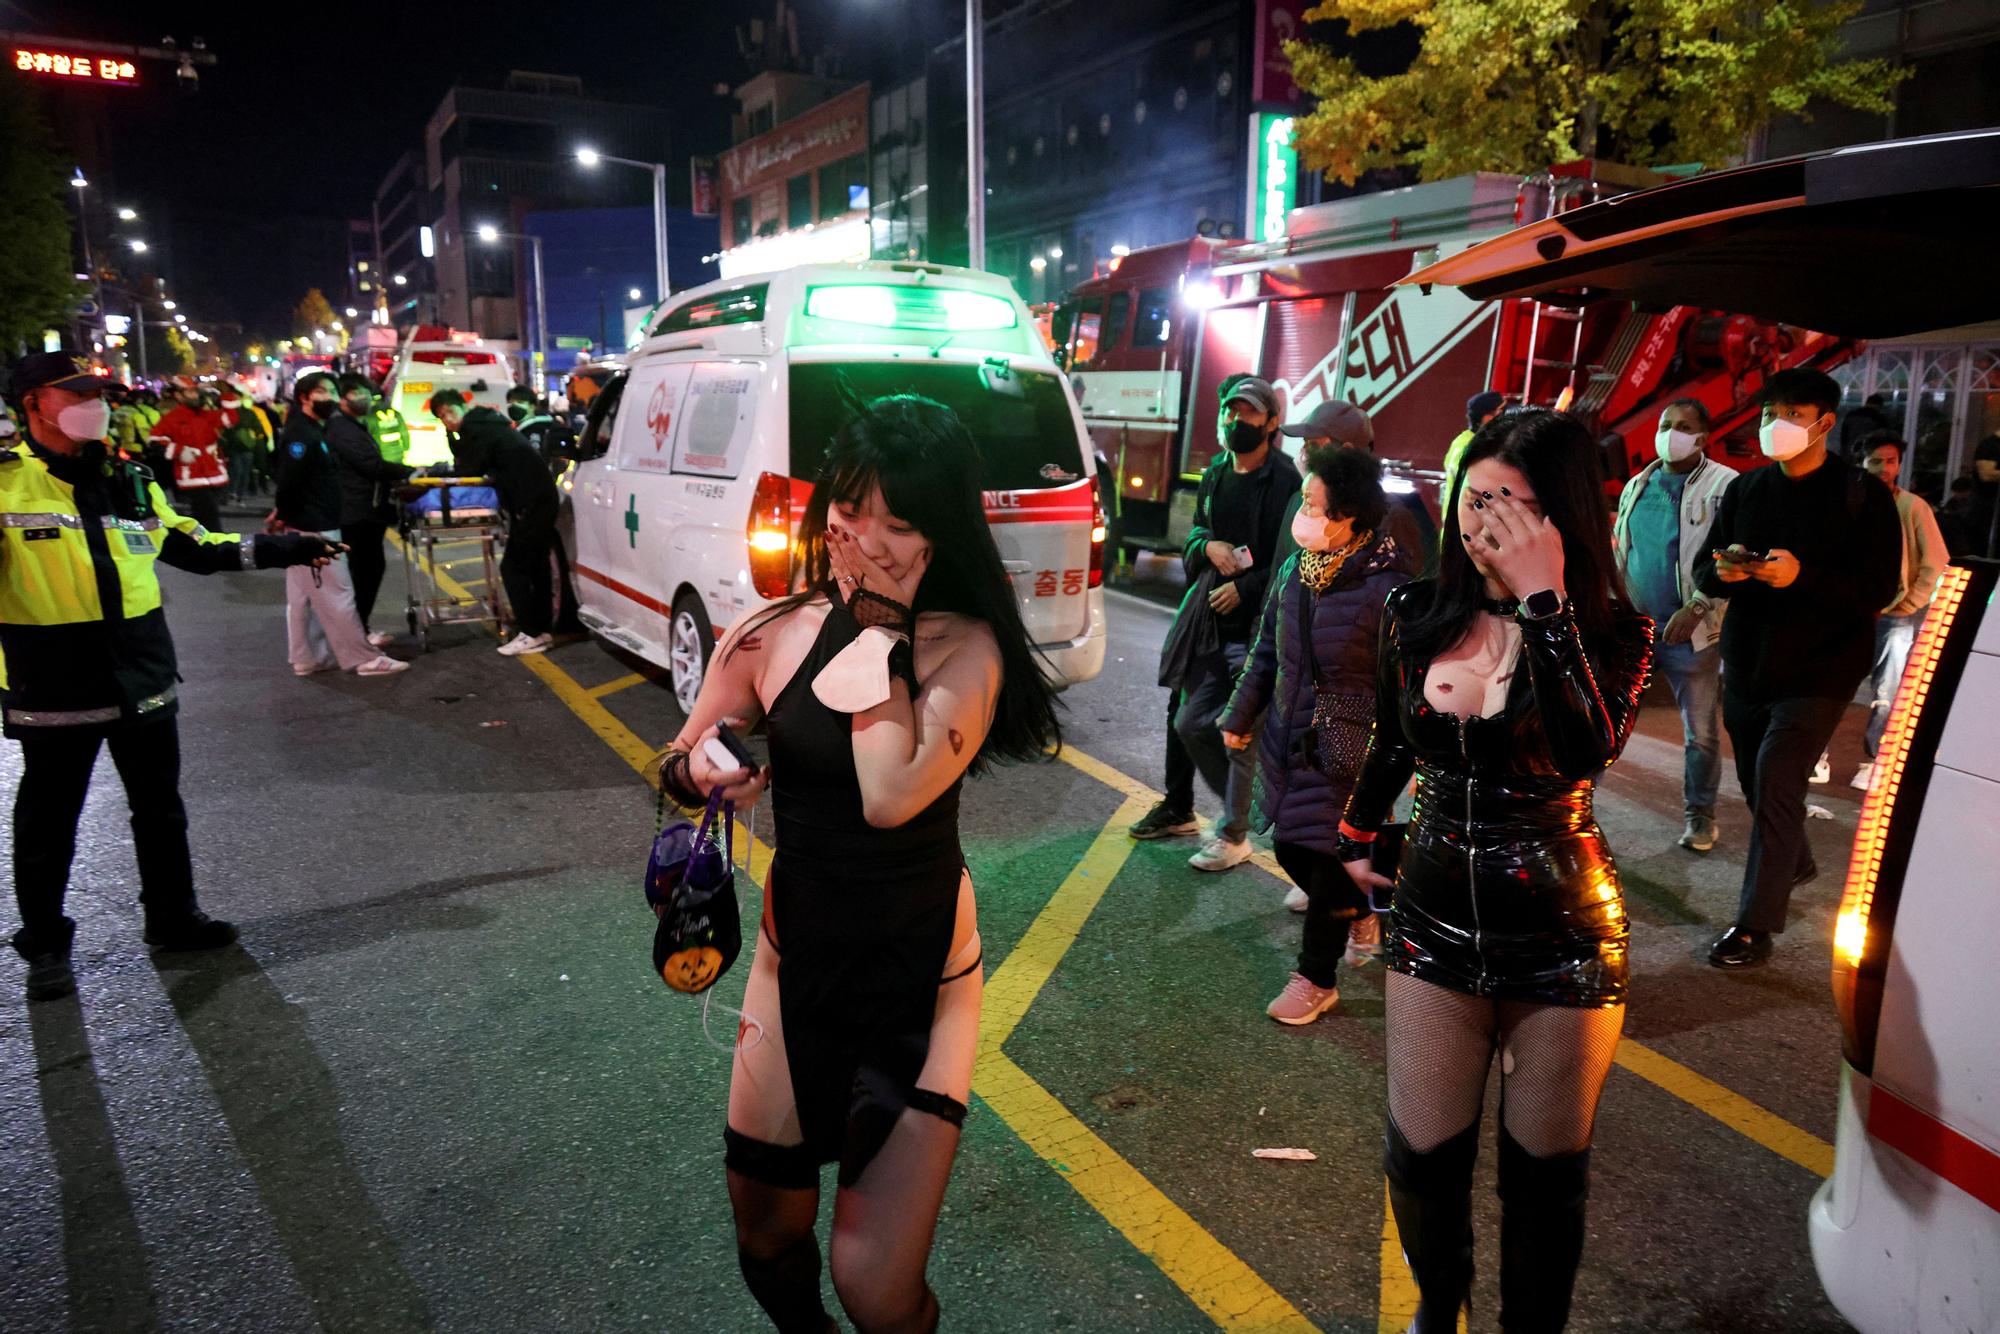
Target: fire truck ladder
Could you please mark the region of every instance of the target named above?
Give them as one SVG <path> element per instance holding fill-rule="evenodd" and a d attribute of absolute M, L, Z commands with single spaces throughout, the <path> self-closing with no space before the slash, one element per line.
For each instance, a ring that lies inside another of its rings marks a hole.
<path fill-rule="evenodd" d="M 1522 403 L 1533 403 L 1531 394 L 1537 368 L 1565 373 L 1565 387 L 1575 389 L 1578 371 L 1587 372 L 1586 398 L 1606 375 L 1604 365 L 1580 361 L 1585 317 L 1582 311 L 1534 301 L 1520 395 Z M 1594 178 L 1560 177 L 1547 170 L 1524 176 L 1517 189 L 1515 207 L 1517 223 L 1540 221 L 1584 204 L 1595 202 L 1612 192 L 1607 184 Z M 1567 360 L 1542 355 L 1541 323 L 1545 319 L 1571 325 L 1570 352 Z M 1531 217 L 1531 192 L 1541 192 L 1545 207 L 1540 217 Z"/>

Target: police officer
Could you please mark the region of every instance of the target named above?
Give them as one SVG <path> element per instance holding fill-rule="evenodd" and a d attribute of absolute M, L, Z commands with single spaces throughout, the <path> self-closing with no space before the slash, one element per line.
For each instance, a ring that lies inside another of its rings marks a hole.
<path fill-rule="evenodd" d="M 375 441 L 380 457 L 392 464 L 403 464 L 410 444 L 410 431 L 405 417 L 377 387 L 373 407 L 366 415 L 365 422 Z"/>
<path fill-rule="evenodd" d="M 0 453 L 0 646 L 7 674 L 0 696 L 5 735 L 22 744 L 23 768 L 14 810 L 13 863 L 21 926 L 11 942 L 28 963 L 28 999 L 53 999 L 75 990 L 69 955 L 76 925 L 62 913 L 79 820 L 98 750 L 107 745 L 125 786 L 139 871 L 146 941 L 161 951 L 219 948 L 237 936 L 233 925 L 211 918 L 197 907 L 179 779 L 175 652 L 164 616 L 155 560 L 198 573 L 325 563 L 337 549 L 314 535 L 236 537 L 210 531 L 174 510 L 146 468 L 107 450 L 106 381 L 90 373 L 87 361 L 61 352 L 24 357 L 12 382 L 26 413 L 21 443 Z"/>

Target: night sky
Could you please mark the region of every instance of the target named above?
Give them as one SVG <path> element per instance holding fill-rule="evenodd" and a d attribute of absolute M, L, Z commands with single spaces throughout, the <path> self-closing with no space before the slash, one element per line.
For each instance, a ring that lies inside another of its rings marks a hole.
<path fill-rule="evenodd" d="M 111 158 L 99 171 L 116 202 L 200 220 L 203 233 L 217 238 L 242 225 L 241 262 L 212 277 L 210 265 L 198 266 L 213 290 L 176 292 L 188 308 L 262 329 L 308 286 L 342 281 L 337 252 L 329 264 L 325 246 L 279 246 L 288 220 L 367 218 L 376 187 L 398 154 L 419 144 L 425 120 L 454 82 L 495 87 L 510 68 L 582 76 L 586 96 L 687 108 L 711 101 L 715 82 L 737 82 L 751 72 L 737 51 L 735 29 L 772 14 L 772 0 L 662 0 L 577 6 L 443 2 L 330 6 L 135 3 L 131 0 L 0 0 L 0 25 L 15 31 L 150 46 L 169 34 L 186 46 L 199 35 L 219 62 L 201 69 L 199 92 L 182 94 L 170 66 L 155 60 L 142 65 L 143 88 L 86 93 L 103 108 Z M 798 4 L 801 51 L 839 49 L 848 78 L 887 78 L 916 60 L 925 36 L 940 40 L 964 15 L 956 0 L 803 0 Z M 60 115 L 72 90 L 50 89 L 47 104 Z"/>

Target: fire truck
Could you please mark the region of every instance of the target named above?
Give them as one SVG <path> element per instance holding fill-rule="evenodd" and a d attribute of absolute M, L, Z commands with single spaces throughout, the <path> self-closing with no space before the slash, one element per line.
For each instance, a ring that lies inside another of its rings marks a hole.
<path fill-rule="evenodd" d="M 1667 179 L 1611 164 L 1581 161 L 1528 177 L 1481 173 L 1292 210 L 1283 237 L 1254 243 L 1202 237 L 1130 252 L 1072 290 L 1055 313 L 1051 331 L 1116 502 L 1112 536 L 1123 551 L 1180 551 L 1189 530 L 1196 484 L 1215 452 L 1219 383 L 1231 373 L 1255 373 L 1275 383 L 1294 421 L 1328 398 L 1351 400 L 1370 413 L 1389 490 L 1418 492 L 1435 512 L 1446 449 L 1466 425 L 1466 399 L 1489 388 L 1518 403 L 1565 406 L 1589 422 L 1604 447 L 1607 486 L 1615 487 L 1652 456 L 1657 414 L 1673 398 L 1698 398 L 1716 421 L 1710 452 L 1738 468 L 1756 463 L 1757 392 L 1769 373 L 1798 365 L 1826 370 L 1855 355 L 1860 343 L 1744 316 L 1687 307 L 1650 310 L 1591 301 L 1584 291 L 1570 307 L 1523 300 L 1474 301 L 1453 288 L 1391 287 L 1413 270 L 1515 227 Z"/>

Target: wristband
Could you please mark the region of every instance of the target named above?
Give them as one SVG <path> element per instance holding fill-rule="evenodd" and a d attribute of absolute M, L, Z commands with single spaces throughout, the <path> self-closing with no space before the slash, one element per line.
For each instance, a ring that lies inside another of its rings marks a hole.
<path fill-rule="evenodd" d="M 1365 844 L 1375 842 L 1378 833 L 1372 831 L 1366 832 L 1356 829 L 1343 818 L 1338 823 L 1337 829 L 1340 837 Z"/>

